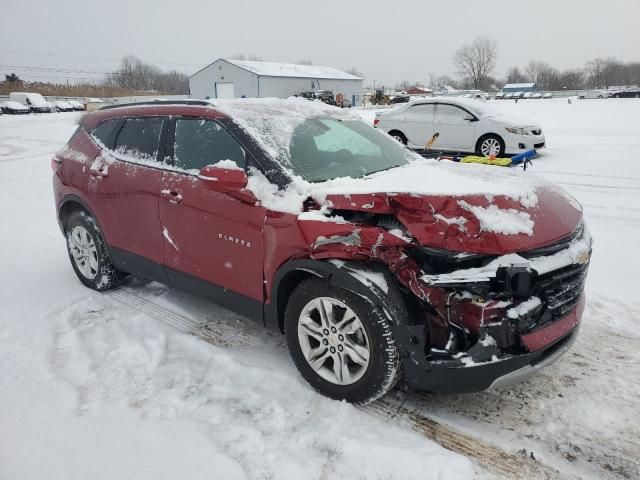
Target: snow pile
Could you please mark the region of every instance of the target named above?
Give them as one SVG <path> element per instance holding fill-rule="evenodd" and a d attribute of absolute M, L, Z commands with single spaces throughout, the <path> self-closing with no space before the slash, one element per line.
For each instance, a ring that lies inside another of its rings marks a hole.
<path fill-rule="evenodd" d="M 227 169 L 236 170 L 242 170 L 237 164 L 234 160 L 226 159 L 225 160 L 221 160 L 214 164 L 213 165 L 214 167 Z"/>
<path fill-rule="evenodd" d="M 541 299 L 535 296 L 532 296 L 527 300 L 510 309 L 506 311 L 507 316 L 512 319 L 516 319 L 523 316 L 528 314 L 537 308 L 542 304 Z"/>
<path fill-rule="evenodd" d="M 221 460 L 221 470 L 209 473 L 220 478 L 264 478 L 297 479 L 352 478 L 419 479 L 470 478 L 473 471 L 468 461 L 412 433 L 370 416 L 348 404 L 329 400 L 312 391 L 296 373 L 288 358 L 279 359 L 261 349 L 239 346 L 224 348 L 208 344 L 192 336 L 173 331 L 143 314 L 131 315 L 130 311 L 110 304 L 107 296 L 81 301 L 57 315 L 57 330 L 52 358 L 53 367 L 58 376 L 76 389 L 78 414 L 85 415 L 102 410 L 105 404 L 128 405 L 149 423 L 161 425 L 169 420 L 193 423 L 194 429 L 207 431 L 214 452 Z M 111 435 L 111 431 L 102 431 L 100 435 Z"/>
<path fill-rule="evenodd" d="M 501 209 L 497 206 L 493 204 L 486 207 L 474 206 L 464 201 L 458 201 L 459 205 L 473 214 L 479 220 L 481 230 L 491 232 L 507 235 L 511 235 L 523 233 L 532 236 L 533 232 L 534 223 L 528 212 L 523 212 L 513 209 Z"/>

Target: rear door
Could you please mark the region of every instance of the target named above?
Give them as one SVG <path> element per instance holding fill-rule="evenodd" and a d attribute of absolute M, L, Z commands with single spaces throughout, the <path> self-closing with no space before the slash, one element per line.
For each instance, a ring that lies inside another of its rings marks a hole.
<path fill-rule="evenodd" d="M 435 147 L 445 150 L 458 150 L 473 151 L 475 148 L 475 136 L 476 122 L 469 120 L 474 116 L 465 110 L 457 106 L 449 104 L 438 103 L 435 113 L 434 127 L 434 131 L 440 133 Z"/>
<path fill-rule="evenodd" d="M 206 181 L 198 180 L 198 171 L 203 167 L 224 160 L 233 160 L 239 167 L 247 169 L 246 152 L 217 120 L 181 117 L 172 121 L 167 142 L 174 171 L 168 172 L 164 180 L 165 199 L 161 200 L 159 210 L 164 243 L 165 263 L 170 280 L 176 287 L 203 293 L 224 305 L 237 311 L 245 311 L 237 306 L 244 299 L 253 300 L 252 305 L 257 309 L 261 309 L 264 296 L 263 289 L 263 249 L 262 232 L 266 214 L 265 208 L 244 202 L 227 194 L 215 192 L 206 187 Z"/>
<path fill-rule="evenodd" d="M 101 148 L 101 152 L 91 165 L 87 196 L 90 205 L 98 219 L 116 264 L 128 272 L 152 279 L 164 281 L 164 271 L 161 265 L 164 255 L 164 246 L 162 238 L 158 210 L 158 202 L 163 183 L 164 172 L 162 163 L 161 138 L 165 119 L 156 116 L 109 120 L 98 126 L 92 134 Z"/>
<path fill-rule="evenodd" d="M 430 103 L 414 105 L 408 107 L 403 117 L 404 119 L 404 128 L 401 129 L 406 136 L 411 146 L 418 148 L 424 148 L 426 144 L 430 139 L 434 132 L 433 126 L 434 114 L 434 104 Z"/>

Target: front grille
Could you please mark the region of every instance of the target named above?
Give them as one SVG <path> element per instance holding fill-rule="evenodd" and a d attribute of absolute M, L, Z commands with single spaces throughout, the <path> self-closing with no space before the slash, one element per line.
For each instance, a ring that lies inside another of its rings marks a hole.
<path fill-rule="evenodd" d="M 542 314 L 541 324 L 561 318 L 568 314 L 571 310 L 577 306 L 584 289 L 588 268 L 588 264 L 575 264 L 553 272 L 548 273 L 539 277 L 535 287 L 534 295 L 538 296 L 542 301 L 545 308 Z"/>
<path fill-rule="evenodd" d="M 541 143 L 534 144 L 534 148 L 537 149 L 543 148 L 545 145 L 545 143 L 543 142 Z"/>

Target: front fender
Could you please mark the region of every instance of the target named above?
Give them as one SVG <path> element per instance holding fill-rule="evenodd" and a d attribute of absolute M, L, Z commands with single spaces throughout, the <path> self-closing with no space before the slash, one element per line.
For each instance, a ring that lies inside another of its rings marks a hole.
<path fill-rule="evenodd" d="M 376 307 L 381 309 L 394 325 L 406 325 L 410 322 L 407 305 L 395 278 L 384 265 L 372 263 L 372 264 L 354 261 L 330 260 L 296 259 L 285 263 L 277 272 L 272 283 L 271 302 L 265 305 L 265 322 L 267 326 L 284 331 L 284 312 L 288 299 L 295 288 L 303 281 L 312 276 L 326 279 L 329 284 L 335 287 L 344 289 L 358 295 Z"/>

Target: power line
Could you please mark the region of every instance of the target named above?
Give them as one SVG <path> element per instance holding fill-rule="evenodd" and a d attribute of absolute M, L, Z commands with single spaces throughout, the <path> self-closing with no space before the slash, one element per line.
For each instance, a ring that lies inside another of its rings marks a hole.
<path fill-rule="evenodd" d="M 102 61 L 115 62 L 119 62 L 123 57 L 116 58 L 114 57 L 106 57 L 86 56 L 80 55 L 58 54 L 25 51 L 5 50 L 0 50 L 0 53 L 20 55 L 27 55 L 62 58 L 71 58 Z M 202 64 L 185 63 L 164 61 L 156 62 L 151 62 L 167 65 L 174 65 L 194 67 L 201 67 Z"/>

